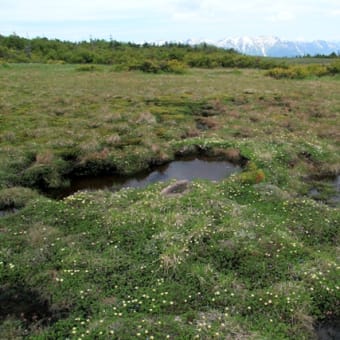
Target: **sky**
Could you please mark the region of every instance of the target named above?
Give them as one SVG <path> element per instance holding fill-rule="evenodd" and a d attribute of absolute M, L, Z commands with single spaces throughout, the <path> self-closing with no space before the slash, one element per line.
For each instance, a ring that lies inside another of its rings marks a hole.
<path fill-rule="evenodd" d="M 56 38 L 63 40 L 79 41 L 93 39 L 110 39 L 133 42 L 184 41 L 190 38 L 197 39 L 205 39 L 213 41 L 229 37 L 247 36 L 251 37 L 264 36 L 276 36 L 282 39 L 293 40 L 340 40 L 340 0 L 180 0 L 24 0 L 0 0 L 0 34 L 6 36 L 14 33 L 20 36 L 31 38 L 38 37 Z"/>

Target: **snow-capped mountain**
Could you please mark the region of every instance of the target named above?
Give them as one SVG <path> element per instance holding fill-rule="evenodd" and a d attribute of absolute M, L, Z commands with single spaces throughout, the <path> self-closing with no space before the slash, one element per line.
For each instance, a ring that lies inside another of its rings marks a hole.
<path fill-rule="evenodd" d="M 282 57 L 291 57 L 309 55 L 318 55 L 316 54 L 328 55 L 332 53 L 340 54 L 340 41 L 333 41 L 333 42 L 321 40 L 311 41 L 294 41 L 282 40 L 276 37 L 238 37 L 234 38 L 227 38 L 216 41 L 201 39 L 190 39 L 185 42 L 191 45 L 196 45 L 201 43 L 205 43 L 228 49 L 232 48 L 244 54 L 261 56 Z"/>
<path fill-rule="evenodd" d="M 217 41 L 217 46 L 224 48 L 232 48 L 236 50 L 245 54 L 254 55 L 268 56 L 268 51 L 281 42 L 279 38 L 275 37 L 257 37 L 253 38 L 249 37 L 238 37 L 236 38 L 227 38 Z"/>

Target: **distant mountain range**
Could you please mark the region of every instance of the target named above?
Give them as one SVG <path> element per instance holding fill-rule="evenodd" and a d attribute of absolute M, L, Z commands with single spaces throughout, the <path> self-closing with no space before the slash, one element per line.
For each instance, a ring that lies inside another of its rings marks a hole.
<path fill-rule="evenodd" d="M 276 37 L 239 37 L 235 38 L 227 38 L 216 41 L 200 39 L 194 40 L 193 38 L 183 42 L 192 45 L 196 45 L 201 43 L 205 43 L 228 49 L 232 48 L 244 54 L 258 56 L 283 57 L 290 57 L 310 55 L 312 56 L 320 54 L 323 55 L 328 55 L 332 53 L 340 54 L 340 41 L 326 41 L 322 40 L 308 41 L 296 41 L 282 40 Z"/>

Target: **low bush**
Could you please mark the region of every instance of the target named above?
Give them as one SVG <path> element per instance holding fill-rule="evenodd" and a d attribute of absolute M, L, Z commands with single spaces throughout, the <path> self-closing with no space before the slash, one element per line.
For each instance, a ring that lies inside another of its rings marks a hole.
<path fill-rule="evenodd" d="M 262 169 L 259 169 L 254 162 L 249 162 L 246 167 L 245 171 L 240 174 L 239 177 L 241 181 L 241 182 L 251 184 L 256 184 L 261 182 L 265 180 L 265 174 Z"/>
<path fill-rule="evenodd" d="M 338 74 L 340 73 L 340 61 L 336 61 L 328 65 L 317 64 L 303 65 L 292 65 L 288 67 L 277 67 L 273 68 L 266 72 L 266 75 L 270 76 L 276 79 L 280 79 L 284 78 L 291 79 L 304 79 L 310 77 L 319 77 Z"/>
<path fill-rule="evenodd" d="M 331 63 L 331 64 L 327 66 L 328 72 L 333 75 L 338 74 L 340 74 L 340 60 L 337 60 Z"/>
<path fill-rule="evenodd" d="M 149 60 L 139 61 L 135 61 L 131 64 L 128 67 L 129 70 L 136 70 L 141 71 L 147 73 L 170 73 L 181 74 L 185 73 L 186 69 L 187 69 L 187 65 L 182 62 L 176 60 L 162 61 L 151 59 L 147 59 Z"/>

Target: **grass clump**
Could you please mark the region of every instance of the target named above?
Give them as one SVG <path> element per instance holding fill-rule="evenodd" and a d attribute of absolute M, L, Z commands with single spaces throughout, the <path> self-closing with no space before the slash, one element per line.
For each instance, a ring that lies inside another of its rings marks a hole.
<path fill-rule="evenodd" d="M 0 192 L 0 209 L 16 208 L 20 208 L 24 207 L 27 203 L 34 199 L 38 197 L 38 193 L 28 188 L 20 187 L 10 187 L 12 188 L 1 189 Z"/>

